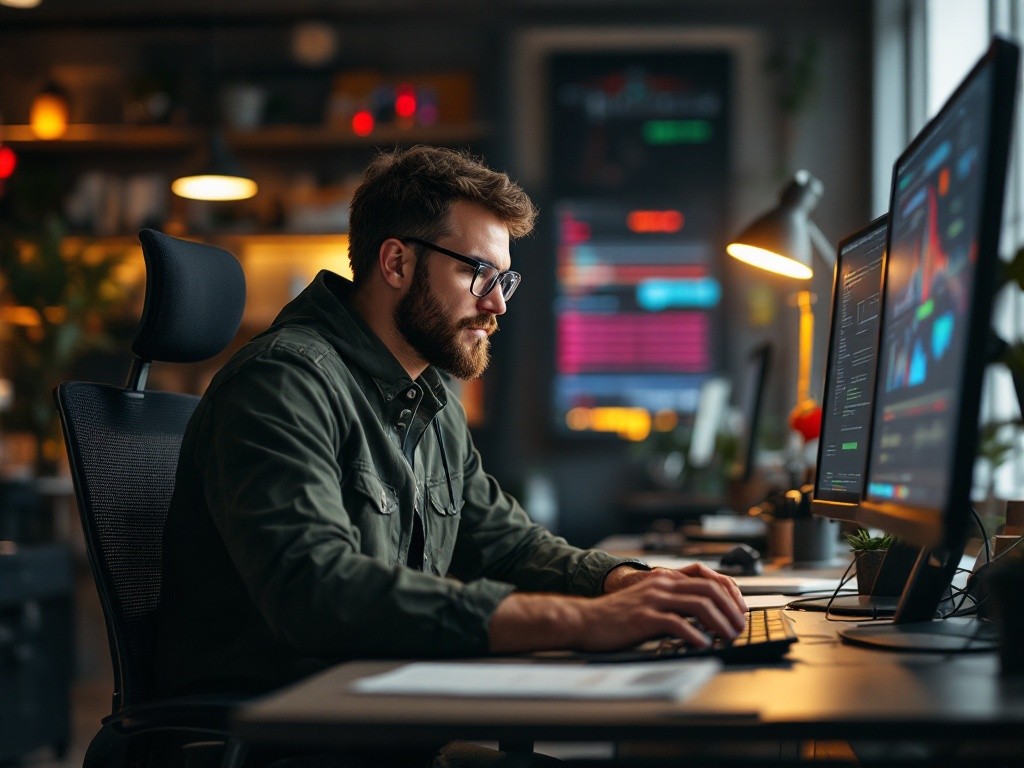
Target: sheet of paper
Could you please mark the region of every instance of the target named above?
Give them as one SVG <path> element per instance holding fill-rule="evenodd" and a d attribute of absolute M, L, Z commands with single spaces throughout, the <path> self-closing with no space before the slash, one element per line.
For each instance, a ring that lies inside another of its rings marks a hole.
<path fill-rule="evenodd" d="M 619 699 L 652 699 L 685 700 L 710 680 L 721 669 L 721 662 L 713 659 L 659 662 L 655 664 L 619 664 L 597 665 L 530 663 L 479 663 L 417 662 L 404 665 L 388 672 L 353 681 L 352 688 L 360 693 L 445 696 L 522 698 Z"/>
<path fill-rule="evenodd" d="M 744 595 L 744 599 L 749 609 L 755 609 L 779 607 L 783 607 L 793 600 L 793 596 L 788 596 L 780 594 L 766 594 L 764 595 Z"/>

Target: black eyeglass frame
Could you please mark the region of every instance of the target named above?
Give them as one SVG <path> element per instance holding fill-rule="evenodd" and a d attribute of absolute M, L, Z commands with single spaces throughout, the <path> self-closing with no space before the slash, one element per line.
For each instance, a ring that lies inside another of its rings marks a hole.
<path fill-rule="evenodd" d="M 510 269 L 500 273 L 494 265 L 459 253 L 415 237 L 397 237 L 404 244 L 413 243 L 455 259 L 476 268 L 470 288 L 470 293 L 479 298 L 485 298 L 496 286 L 501 285 L 501 290 L 504 301 L 508 301 L 514 293 L 523 278 L 519 273 Z M 477 283 L 482 277 L 486 270 L 493 270 L 495 273 L 481 293 L 476 290 Z"/>

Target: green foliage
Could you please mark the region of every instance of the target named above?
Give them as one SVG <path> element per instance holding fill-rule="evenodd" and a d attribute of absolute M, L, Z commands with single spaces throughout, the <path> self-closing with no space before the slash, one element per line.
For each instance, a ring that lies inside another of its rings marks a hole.
<path fill-rule="evenodd" d="M 93 247 L 87 242 L 67 239 L 64 223 L 52 213 L 28 222 L 0 221 L 0 306 L 3 312 L 2 333 L 3 375 L 13 381 L 14 397 L 12 411 L 3 415 L 4 429 L 31 431 L 36 437 L 39 451 L 57 435 L 56 413 L 51 397 L 52 388 L 69 375 L 71 367 L 88 352 L 113 348 L 112 340 L 105 329 L 106 322 L 125 302 L 125 293 L 114 277 L 123 255 Z"/>
<path fill-rule="evenodd" d="M 781 111 L 788 115 L 796 115 L 803 111 L 817 90 L 819 78 L 819 62 L 820 54 L 818 42 L 812 38 L 806 38 L 795 46 L 777 50 L 768 59 L 767 68 L 779 77 L 778 105 Z"/>
<path fill-rule="evenodd" d="M 881 536 L 874 536 L 867 529 L 861 528 L 855 532 L 846 536 L 846 540 L 853 552 L 881 550 L 888 549 L 892 544 L 894 540 L 890 534 L 885 534 Z"/>

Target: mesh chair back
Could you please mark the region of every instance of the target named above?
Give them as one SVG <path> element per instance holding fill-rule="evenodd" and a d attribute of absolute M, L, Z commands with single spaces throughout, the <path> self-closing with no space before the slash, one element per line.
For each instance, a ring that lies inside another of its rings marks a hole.
<path fill-rule="evenodd" d="M 199 400 L 196 396 L 143 389 L 150 361 L 195 362 L 217 355 L 233 339 L 239 327 L 245 303 L 245 278 L 239 262 L 226 250 L 206 244 L 186 241 L 149 229 L 139 232 L 147 268 L 146 296 L 139 330 L 132 347 L 136 357 L 126 388 L 83 382 L 64 382 L 53 391 L 62 424 L 89 558 L 104 612 L 115 678 L 113 712 L 152 699 L 155 625 L 161 590 L 163 530 L 173 492 L 179 452 L 186 426 Z"/>
<path fill-rule="evenodd" d="M 113 711 L 151 699 L 153 684 L 155 617 L 160 596 L 163 528 L 173 490 L 179 451 L 185 428 L 199 397 L 158 391 L 135 392 L 108 385 L 68 381 L 57 387 L 55 395 L 63 426 L 89 558 L 105 615 L 115 678 Z"/>

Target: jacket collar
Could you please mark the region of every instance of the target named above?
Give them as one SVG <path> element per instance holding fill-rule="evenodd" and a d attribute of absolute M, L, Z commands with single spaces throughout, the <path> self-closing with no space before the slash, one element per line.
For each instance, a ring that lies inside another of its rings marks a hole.
<path fill-rule="evenodd" d="M 347 363 L 362 369 L 373 379 L 385 400 L 389 403 L 415 385 L 408 374 L 390 351 L 354 308 L 349 299 L 354 286 L 351 281 L 328 270 L 321 270 L 304 290 L 283 308 L 268 331 L 294 324 L 311 326 L 333 346 Z M 439 372 L 430 365 L 419 378 L 418 383 L 427 396 L 432 396 L 439 410 L 447 404 L 446 389 Z"/>

